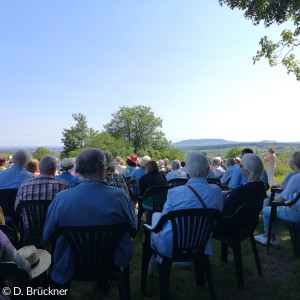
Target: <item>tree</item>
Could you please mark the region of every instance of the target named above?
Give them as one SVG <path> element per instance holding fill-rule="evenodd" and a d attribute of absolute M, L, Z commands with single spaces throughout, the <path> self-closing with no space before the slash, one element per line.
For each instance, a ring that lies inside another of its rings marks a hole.
<path fill-rule="evenodd" d="M 283 30 L 281 34 L 281 39 L 275 43 L 266 36 L 262 37 L 259 44 L 260 44 L 261 48 L 253 58 L 253 62 L 254 64 L 262 58 L 268 59 L 270 66 L 276 66 L 277 64 L 281 64 L 285 66 L 288 74 L 293 73 L 295 74 L 297 80 L 300 80 L 300 62 L 296 60 L 294 52 L 295 48 L 300 45 L 299 35 L 300 35 L 300 0 L 219 0 L 220 5 L 227 4 L 232 9 L 237 8 L 246 11 L 244 15 L 246 19 L 251 19 L 254 25 L 258 25 L 262 20 L 266 28 L 275 23 L 279 25 L 290 20 L 294 23 L 295 29 L 293 30 Z"/>
<path fill-rule="evenodd" d="M 236 147 L 232 148 L 230 148 L 225 157 L 226 158 L 231 158 L 240 157 L 241 155 L 241 149 L 239 149 Z"/>
<path fill-rule="evenodd" d="M 88 128 L 87 123 L 86 116 L 81 113 L 77 113 L 79 114 L 72 114 L 72 116 L 77 123 L 69 129 L 63 129 L 63 134 L 62 132 L 63 137 L 61 140 L 64 145 L 64 149 L 61 153 L 61 158 L 67 157 L 69 156 L 71 151 L 75 151 L 79 149 L 84 149 L 86 145 L 86 141 L 88 138 L 90 134 L 94 134 L 98 133 L 91 128 Z"/>
<path fill-rule="evenodd" d="M 40 160 L 43 156 L 48 155 L 54 155 L 56 154 L 45 147 L 39 147 L 32 153 L 32 157 L 37 159 Z"/>
<path fill-rule="evenodd" d="M 106 132 L 116 138 L 122 138 L 127 141 L 131 143 L 134 149 L 134 152 L 138 152 L 140 150 L 146 150 L 147 146 L 152 146 L 155 150 L 155 147 L 168 142 L 164 136 L 164 134 L 158 129 L 162 127 L 162 119 L 155 116 L 150 107 L 140 105 L 138 106 L 129 107 L 125 106 L 121 107 L 117 112 L 112 114 L 113 119 L 109 123 L 104 126 Z"/>

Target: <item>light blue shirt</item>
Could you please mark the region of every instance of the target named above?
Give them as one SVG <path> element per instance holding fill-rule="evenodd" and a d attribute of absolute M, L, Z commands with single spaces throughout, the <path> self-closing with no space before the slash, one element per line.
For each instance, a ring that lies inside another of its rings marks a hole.
<path fill-rule="evenodd" d="M 296 175 L 292 176 L 292 177 L 289 181 L 285 189 L 280 195 L 281 197 L 289 201 L 292 201 L 297 194 L 299 191 L 300 193 L 300 173 L 299 173 Z M 295 202 L 295 206 L 299 207 L 300 209 L 300 201 Z"/>
<path fill-rule="evenodd" d="M 137 225 L 137 220 L 132 202 L 124 190 L 106 185 L 103 181 L 96 179 L 85 179 L 73 188 L 69 190 L 63 191 L 57 194 L 49 207 L 43 235 L 45 241 L 49 241 L 58 228 L 62 226 L 91 226 L 106 225 L 125 222 L 129 223 L 136 227 Z M 75 271 L 74 257 L 70 246 L 64 238 L 60 237 L 57 241 L 53 257 L 54 261 L 54 265 L 52 273 L 52 279 L 58 283 L 63 284 L 70 280 Z M 133 250 L 129 233 L 125 233 L 116 249 L 114 256 L 115 263 L 122 267 L 127 266 L 133 255 Z"/>
<path fill-rule="evenodd" d="M 131 174 L 130 176 L 132 176 L 130 177 L 136 180 L 140 180 L 139 179 L 146 174 L 146 172 L 144 168 L 138 168 L 140 169 L 135 169 Z"/>
<path fill-rule="evenodd" d="M 15 189 L 20 187 L 21 183 L 22 183 L 26 180 L 35 178 L 33 174 L 34 173 L 29 172 L 22 167 L 15 165 L 14 164 L 11 168 L 4 170 L 0 172 L 0 189 Z"/>
<path fill-rule="evenodd" d="M 167 200 L 164 206 L 162 214 L 165 214 L 170 211 L 185 209 L 199 209 L 203 208 L 202 204 L 192 191 L 186 186 L 179 186 L 168 191 Z M 205 178 L 191 178 L 187 184 L 191 185 L 199 195 L 202 199 L 208 208 L 216 209 L 222 212 L 223 208 L 223 202 L 222 191 L 217 185 L 213 184 L 208 184 Z M 164 226 L 163 230 L 157 234 L 152 234 L 151 242 L 153 246 L 157 248 L 159 252 L 168 257 L 172 257 L 173 243 L 173 239 L 172 226 L 169 220 Z M 205 249 L 205 254 L 211 255 L 212 253 L 210 245 L 210 238 Z"/>
<path fill-rule="evenodd" d="M 227 181 L 231 178 L 233 173 L 235 169 L 236 168 L 240 166 L 232 165 L 230 166 L 229 166 L 227 170 L 226 170 L 224 174 L 221 178 L 221 180 L 220 178 L 221 184 L 225 185 Z"/>
<path fill-rule="evenodd" d="M 80 178 L 77 176 L 70 174 L 72 173 L 67 172 L 63 172 L 59 175 L 53 177 L 63 179 L 67 181 L 72 188 L 76 183 L 80 181 Z"/>
<path fill-rule="evenodd" d="M 180 168 L 179 170 L 175 170 L 167 173 L 166 177 L 167 181 L 169 181 L 173 179 L 181 178 L 185 179 L 187 178 L 187 174 L 183 171 Z"/>

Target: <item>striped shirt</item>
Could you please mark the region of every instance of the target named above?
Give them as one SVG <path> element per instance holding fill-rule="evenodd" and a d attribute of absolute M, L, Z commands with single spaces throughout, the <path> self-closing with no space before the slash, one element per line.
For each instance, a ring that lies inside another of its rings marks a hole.
<path fill-rule="evenodd" d="M 19 203 L 23 201 L 30 200 L 53 200 L 54 198 L 59 192 L 70 188 L 70 186 L 65 180 L 56 178 L 50 175 L 42 174 L 36 178 L 24 181 L 21 185 L 19 189 L 16 197 L 15 206 L 15 211 Z M 23 218 L 23 223 L 25 227 L 28 227 L 28 224 L 25 212 L 24 211 Z"/>

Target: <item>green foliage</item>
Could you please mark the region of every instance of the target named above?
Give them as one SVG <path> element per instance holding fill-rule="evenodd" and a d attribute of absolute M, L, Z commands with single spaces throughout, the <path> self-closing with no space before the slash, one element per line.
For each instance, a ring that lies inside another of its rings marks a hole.
<path fill-rule="evenodd" d="M 79 114 L 72 114 L 72 116 L 76 122 L 75 126 L 73 126 L 69 129 L 63 129 L 63 134 L 62 132 L 63 137 L 61 140 L 64 145 L 64 149 L 61 153 L 61 158 L 67 157 L 71 156 L 70 152 L 73 151 L 86 147 L 86 141 L 90 133 L 91 134 L 95 134 L 95 130 L 88 128 L 87 123 L 86 116 L 81 113 L 77 113 Z"/>
<path fill-rule="evenodd" d="M 39 147 L 32 153 L 32 157 L 37 159 L 40 160 L 43 156 L 48 155 L 54 155 L 56 154 L 45 147 Z"/>
<path fill-rule="evenodd" d="M 161 144 L 166 144 L 167 141 L 163 133 L 158 129 L 162 127 L 162 119 L 155 116 L 150 107 L 140 105 L 138 106 L 129 107 L 125 106 L 121 107 L 117 112 L 112 114 L 112 120 L 108 124 L 104 125 L 105 130 L 106 128 L 107 133 L 118 139 L 122 138 L 132 144 L 135 153 L 141 150 L 146 150 L 150 146 L 156 149 Z"/>
<path fill-rule="evenodd" d="M 241 155 L 241 149 L 240 149 L 236 147 L 232 148 L 230 148 L 225 157 L 226 158 L 231 158 L 240 157 Z"/>
<path fill-rule="evenodd" d="M 129 156 L 134 153 L 134 150 L 132 146 L 131 142 L 128 141 L 121 137 L 117 138 L 112 136 L 104 132 L 98 133 L 94 133 L 89 136 L 87 140 L 86 145 L 87 147 L 96 148 L 100 148 L 98 149 L 109 151 L 112 155 L 114 157 L 119 156 L 124 158 Z"/>
<path fill-rule="evenodd" d="M 275 23 L 281 24 L 287 21 L 292 21 L 295 27 L 294 31 L 288 30 L 283 30 L 281 34 L 281 38 L 277 43 L 270 40 L 266 36 L 261 38 L 260 44 L 261 48 L 253 58 L 253 62 L 255 63 L 261 59 L 262 57 L 268 59 L 270 66 L 274 66 L 281 64 L 285 66 L 288 74 L 293 73 L 295 74 L 297 80 L 300 80 L 300 62 L 296 60 L 295 56 L 293 53 L 296 47 L 300 45 L 300 40 L 297 38 L 300 34 L 300 0 L 272 0 L 268 1 L 264 0 L 258 0 L 254 1 L 246 0 L 219 0 L 220 5 L 227 4 L 232 9 L 237 8 L 246 11 L 244 15 L 246 19 L 251 19 L 254 25 L 258 25 L 262 20 L 266 28 Z"/>

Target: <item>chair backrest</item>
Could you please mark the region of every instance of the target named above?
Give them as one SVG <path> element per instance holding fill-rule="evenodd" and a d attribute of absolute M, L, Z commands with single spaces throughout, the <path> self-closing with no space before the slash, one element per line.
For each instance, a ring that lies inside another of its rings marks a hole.
<path fill-rule="evenodd" d="M 139 180 L 132 180 L 129 182 L 129 186 L 131 190 L 133 195 L 140 195 Z"/>
<path fill-rule="evenodd" d="M 76 269 L 73 279 L 78 279 L 88 281 L 93 280 L 102 276 L 107 276 L 118 268 L 114 263 L 114 251 L 119 242 L 119 241 L 126 231 L 133 232 L 134 230 L 132 226 L 127 223 L 98 226 L 79 226 L 81 227 L 68 226 L 60 227 L 57 233 L 56 237 L 62 236 L 67 240 L 71 247 L 73 252 Z"/>
<path fill-rule="evenodd" d="M 52 201 L 50 200 L 27 200 L 19 203 L 17 210 L 18 213 L 21 214 L 25 212 L 27 217 L 30 234 L 32 236 L 42 236 L 47 215 L 48 208 Z"/>
<path fill-rule="evenodd" d="M 246 202 L 238 208 L 234 214 L 230 216 L 223 217 L 222 222 L 218 225 L 220 225 L 223 231 L 227 233 L 226 236 L 232 239 L 240 239 L 242 240 L 248 238 L 252 234 L 259 222 L 259 214 L 262 208 L 262 203 L 252 202 Z"/>
<path fill-rule="evenodd" d="M 3 211 L 4 216 L 9 216 L 13 218 L 15 225 L 17 220 L 17 215 L 14 209 L 15 201 L 18 190 L 19 189 L 4 189 L 0 190 L 0 205 Z"/>
<path fill-rule="evenodd" d="M 221 187 L 221 183 L 219 178 L 206 178 L 208 183 L 211 184 L 215 184 L 219 186 L 220 187 Z"/>
<path fill-rule="evenodd" d="M 165 204 L 167 197 L 168 190 L 172 187 L 171 186 L 167 186 L 159 185 L 160 186 L 155 186 L 150 188 L 146 190 L 143 198 L 145 199 L 146 198 L 151 197 L 153 201 L 153 212 L 162 212 L 164 204 Z"/>
<path fill-rule="evenodd" d="M 173 187 L 181 186 L 186 184 L 188 180 L 189 179 L 181 178 L 174 178 L 176 179 L 170 179 L 172 180 L 168 181 L 168 184 Z"/>
<path fill-rule="evenodd" d="M 167 214 L 163 215 L 157 225 L 162 227 L 167 221 L 171 221 L 173 233 L 173 256 L 172 258 L 177 260 L 184 259 L 192 260 L 200 255 L 204 255 L 204 251 L 211 234 L 214 223 L 222 216 L 217 209 L 188 209 L 186 210 L 179 210 L 168 212 Z"/>
<path fill-rule="evenodd" d="M 5 280 L 9 278 L 11 279 L 12 278 L 17 280 L 17 281 L 16 285 L 24 287 L 28 285 L 29 281 L 29 275 L 23 268 L 19 266 L 14 262 L 5 262 L 1 261 L 0 264 L 0 287 L 2 288 L 5 284 Z"/>

